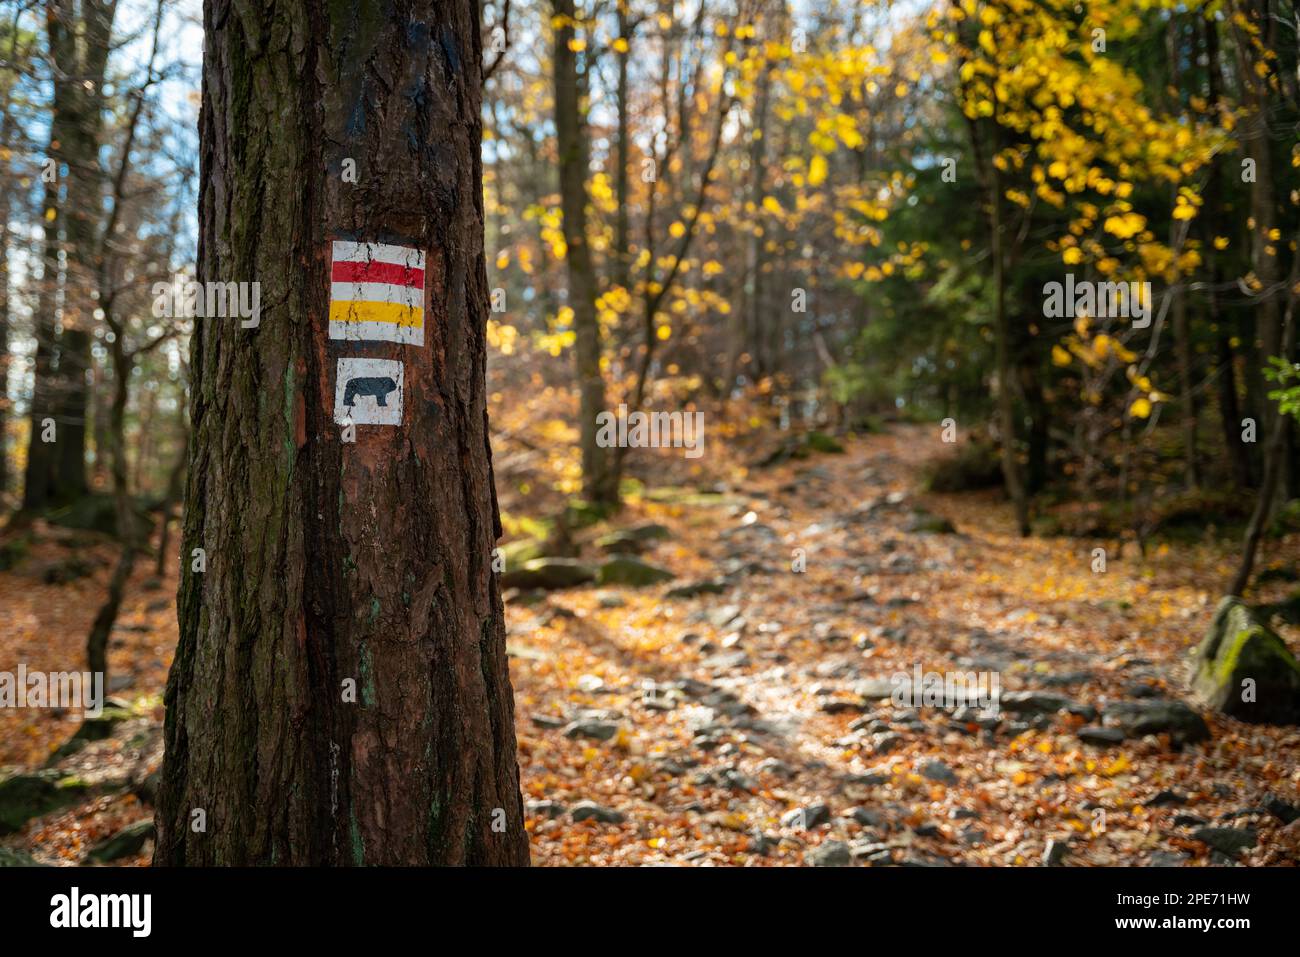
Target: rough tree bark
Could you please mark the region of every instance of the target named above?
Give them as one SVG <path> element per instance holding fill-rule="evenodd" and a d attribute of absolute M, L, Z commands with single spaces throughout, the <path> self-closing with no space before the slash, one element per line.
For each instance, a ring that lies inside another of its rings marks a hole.
<path fill-rule="evenodd" d="M 178 601 L 180 639 L 166 695 L 166 751 L 158 807 L 156 864 L 527 864 L 501 601 L 490 558 L 500 528 L 492 482 L 485 395 L 487 281 L 483 254 L 479 10 L 471 0 L 390 0 L 364 4 L 269 0 L 247 6 L 208 0 L 201 122 L 200 280 L 261 282 L 263 314 L 256 330 L 229 319 L 199 319 L 192 340 L 191 440 Z M 333 241 L 409 246 L 425 253 L 423 344 L 328 338 Z M 356 424 L 354 443 L 335 412 L 338 361 L 349 356 L 402 362 L 400 425 Z M 205 549 L 206 570 L 195 571 L 197 548 Z"/>

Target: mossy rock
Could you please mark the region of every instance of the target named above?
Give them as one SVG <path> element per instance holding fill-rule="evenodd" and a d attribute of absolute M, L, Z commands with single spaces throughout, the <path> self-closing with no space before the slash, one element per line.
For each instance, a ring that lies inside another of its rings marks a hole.
<path fill-rule="evenodd" d="M 829 434 L 815 430 L 808 432 L 804 439 L 804 444 L 809 451 L 825 454 L 843 454 L 845 450 L 843 445 L 839 441 Z"/>
<path fill-rule="evenodd" d="M 1256 584 L 1260 585 L 1275 582 L 1295 583 L 1300 580 L 1300 575 L 1293 564 L 1263 569 L 1256 577 Z"/>
<path fill-rule="evenodd" d="M 81 497 L 68 505 L 48 511 L 46 517 L 52 524 L 67 528 L 96 532 L 115 537 L 118 535 L 116 505 L 114 496 L 101 493 L 93 493 Z M 131 503 L 137 533 L 144 537 L 152 533 L 154 520 L 149 511 L 149 503 L 139 499 L 133 499 Z"/>
<path fill-rule="evenodd" d="M 519 568 L 503 573 L 500 580 L 503 587 L 512 587 L 524 589 L 541 589 L 548 590 L 575 587 L 595 581 L 598 570 L 593 566 L 577 559 L 544 557 L 525 561 Z"/>
<path fill-rule="evenodd" d="M 843 445 L 832 436 L 826 433 L 814 430 L 792 439 L 786 440 L 772 452 L 755 464 L 757 468 L 766 468 L 790 460 L 805 460 L 815 453 L 828 454 L 841 454 L 845 451 Z"/>
<path fill-rule="evenodd" d="M 925 484 L 928 490 L 939 493 L 955 493 L 1000 487 L 1003 483 L 1003 475 L 999 451 L 993 443 L 980 440 L 972 440 L 961 445 L 954 454 L 932 460 L 925 469 Z"/>
<path fill-rule="evenodd" d="M 672 588 L 664 596 L 671 599 L 692 598 L 707 594 L 722 594 L 728 586 L 726 580 L 721 578 L 695 581 Z"/>
<path fill-rule="evenodd" d="M 852 420 L 849 427 L 851 432 L 858 434 L 885 434 L 889 431 L 886 422 L 880 415 L 866 414 Z"/>
<path fill-rule="evenodd" d="M 41 770 L 33 772 L 0 774 L 0 835 L 17 831 L 27 821 L 78 802 L 88 795 L 89 787 L 79 779 L 57 770 Z"/>
<path fill-rule="evenodd" d="M 670 486 L 663 486 L 647 490 L 644 496 L 647 500 L 662 504 L 707 508 L 743 504 L 744 500 L 718 492 Z"/>
<path fill-rule="evenodd" d="M 504 571 L 509 572 L 522 567 L 526 562 L 543 557 L 543 543 L 537 539 L 527 538 L 510 542 L 499 547 L 501 557 L 504 563 Z"/>
<path fill-rule="evenodd" d="M 1140 738 L 1149 735 L 1169 734 L 1171 740 L 1179 745 L 1199 742 L 1210 737 L 1209 727 L 1200 714 L 1181 701 L 1164 699 L 1146 699 L 1133 701 L 1126 700 L 1113 702 L 1102 711 L 1105 724 L 1120 728 L 1127 737 Z"/>
<path fill-rule="evenodd" d="M 126 704 L 118 699 L 113 699 L 119 703 L 107 703 L 98 717 L 86 717 L 74 735 L 74 739 L 89 741 L 97 741 L 106 739 L 112 736 L 116 725 L 134 716 Z"/>
<path fill-rule="evenodd" d="M 623 585 L 635 587 L 643 587 L 669 581 L 675 577 L 672 572 L 631 555 L 616 555 L 601 565 L 598 576 L 598 583 L 602 585 Z"/>
<path fill-rule="evenodd" d="M 1293 591 L 1290 595 L 1279 602 L 1261 605 L 1257 609 L 1257 613 L 1271 625 L 1275 619 L 1290 625 L 1300 624 L 1300 591 Z"/>
<path fill-rule="evenodd" d="M 1300 530 L 1300 499 L 1292 499 L 1284 504 L 1277 512 L 1269 532 L 1272 537 L 1281 537 L 1289 533 Z"/>
<path fill-rule="evenodd" d="M 51 585 L 59 585 L 68 584 L 83 578 L 88 577 L 94 573 L 95 565 L 84 557 L 74 555 L 63 559 L 43 564 L 36 569 L 42 582 Z"/>
<path fill-rule="evenodd" d="M 919 534 L 956 534 L 956 529 L 952 522 L 945 517 L 923 511 L 916 511 L 906 526 L 906 531 Z"/>
<path fill-rule="evenodd" d="M 659 523 L 651 522 L 646 522 L 621 530 L 627 535 L 639 541 L 645 542 L 668 539 L 671 534 L 668 527 Z"/>
<path fill-rule="evenodd" d="M 9 571 L 15 568 L 25 560 L 30 550 L 32 539 L 31 534 L 22 534 L 12 538 L 0 545 L 0 572 Z"/>
<path fill-rule="evenodd" d="M 618 511 L 618 505 L 613 503 L 590 502 L 576 498 L 571 500 L 566 504 L 563 520 L 567 528 L 574 529 L 585 528 L 606 520 L 613 516 Z"/>
<path fill-rule="evenodd" d="M 0 868 L 13 867 L 35 867 L 40 865 L 26 852 L 16 848 L 0 847 Z"/>
<path fill-rule="evenodd" d="M 607 553 L 626 554 L 638 554 L 645 550 L 646 543 L 629 534 L 626 530 L 618 530 L 602 536 L 595 540 L 596 547 Z"/>
<path fill-rule="evenodd" d="M 1277 724 L 1300 724 L 1300 664 L 1279 636 L 1248 606 L 1236 597 L 1229 596 L 1218 605 L 1208 633 L 1195 652 L 1192 680 L 1193 693 L 1207 706 L 1244 721 Z"/>
<path fill-rule="evenodd" d="M 96 844 L 88 853 L 88 859 L 102 863 L 132 856 L 139 853 L 147 840 L 153 839 L 156 834 L 153 819 L 143 819 L 126 826 L 110 837 Z"/>
<path fill-rule="evenodd" d="M 654 522 L 625 529 L 618 529 L 595 540 L 595 546 L 608 553 L 621 554 L 638 554 L 645 550 L 652 542 L 669 537 L 669 530 L 664 526 Z"/>
<path fill-rule="evenodd" d="M 1237 500 L 1226 502 L 1217 498 L 1208 496 L 1201 499 L 1188 500 L 1184 497 L 1178 497 L 1172 504 L 1161 503 L 1157 507 L 1157 519 L 1152 533 L 1170 541 L 1197 542 L 1204 540 L 1211 529 L 1215 529 L 1215 537 L 1234 536 L 1248 518 L 1242 507 L 1245 496 L 1239 496 Z"/>

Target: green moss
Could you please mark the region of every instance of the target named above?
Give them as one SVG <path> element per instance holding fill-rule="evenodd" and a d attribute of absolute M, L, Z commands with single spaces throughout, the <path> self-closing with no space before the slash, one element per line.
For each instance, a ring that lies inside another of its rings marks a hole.
<path fill-rule="evenodd" d="M 1226 649 L 1222 650 L 1216 661 L 1214 672 L 1215 679 L 1220 682 L 1228 680 L 1237 667 L 1242 648 L 1246 641 L 1254 634 L 1263 634 L 1262 630 L 1256 625 L 1237 631 Z"/>
<path fill-rule="evenodd" d="M 353 863 L 358 866 L 364 865 L 365 847 L 355 813 L 355 809 L 351 809 L 349 814 L 351 845 L 353 859 Z"/>
<path fill-rule="evenodd" d="M 359 648 L 359 663 L 360 681 L 363 705 L 368 707 L 373 705 L 376 699 L 371 653 L 367 645 L 363 641 Z"/>
<path fill-rule="evenodd" d="M 284 377 L 284 415 L 285 433 L 284 450 L 288 467 L 286 473 L 286 481 L 292 474 L 295 463 L 297 445 L 295 423 L 295 400 L 296 386 L 294 365 L 291 361 L 286 367 Z"/>
<path fill-rule="evenodd" d="M 1199 698 L 1211 707 L 1245 720 L 1284 723 L 1300 723 L 1300 665 L 1285 644 L 1251 608 L 1235 598 L 1227 598 L 1217 609 L 1209 631 L 1197 650 L 1192 685 Z M 1243 700 L 1242 683 L 1248 679 L 1255 683 L 1259 691 L 1256 700 Z"/>
<path fill-rule="evenodd" d="M 805 444 L 810 450 L 825 454 L 840 454 L 844 452 L 844 446 L 837 440 L 828 434 L 815 430 L 809 432 L 805 438 Z"/>

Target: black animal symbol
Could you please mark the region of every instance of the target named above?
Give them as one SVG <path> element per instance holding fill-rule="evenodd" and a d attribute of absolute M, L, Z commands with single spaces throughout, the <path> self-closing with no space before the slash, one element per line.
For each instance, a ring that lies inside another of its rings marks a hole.
<path fill-rule="evenodd" d="M 343 404 L 347 407 L 354 407 L 356 396 L 370 396 L 375 397 L 379 406 L 387 407 L 386 396 L 397 389 L 397 382 L 392 377 L 357 377 L 349 380 L 345 388 Z"/>

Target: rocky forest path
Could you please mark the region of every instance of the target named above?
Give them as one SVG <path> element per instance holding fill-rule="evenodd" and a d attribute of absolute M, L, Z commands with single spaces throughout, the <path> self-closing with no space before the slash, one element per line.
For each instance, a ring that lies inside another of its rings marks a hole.
<path fill-rule="evenodd" d="M 1300 734 L 1293 728 L 1245 724 L 1195 708 L 1186 691 L 1186 657 L 1202 636 L 1233 556 L 1232 543 L 1117 550 L 1111 542 L 1013 536 L 1010 510 L 994 492 L 943 496 L 921 492 L 923 463 L 943 450 L 932 428 L 896 426 L 848 441 L 844 450 L 754 470 L 735 488 L 656 490 L 631 502 L 615 520 L 577 535 L 588 560 L 604 549 L 640 551 L 639 561 L 671 573 L 673 580 L 638 586 L 608 582 L 550 591 L 507 589 L 506 608 L 526 815 L 535 864 L 917 865 L 1293 863 L 1297 860 Z M 77 725 L 66 714 L 0 709 L 0 761 L 27 790 L 0 783 L 0 859 L 146 864 L 166 671 L 175 643 L 174 580 L 153 581 L 138 575 L 110 647 L 118 709 L 100 739 L 62 757 L 53 753 Z M 0 574 L 5 621 L 0 667 L 61 670 L 76 660 L 108 573 L 111 547 L 77 548 L 48 529 L 21 566 Z M 998 709 L 891 700 L 897 677 L 960 672 L 998 683 Z M 90 574 L 59 585 L 49 572 L 72 553 L 90 560 Z M 23 795 L 38 802 L 34 815 L 5 806 Z M 1093 548 L 1109 548 L 1105 571 L 1094 571 Z"/>
<path fill-rule="evenodd" d="M 1186 704 L 1186 655 L 1202 638 L 1233 555 L 1232 544 L 1139 550 L 1070 538 L 1015 537 L 1010 509 L 994 492 L 944 496 L 920 492 L 925 460 L 944 451 L 934 429 L 899 426 L 850 441 L 844 451 L 751 472 L 743 486 L 718 494 L 667 496 L 641 503 L 639 521 L 665 524 L 670 534 L 643 557 L 674 572 L 674 582 L 646 588 L 591 588 L 553 592 L 536 605 L 508 605 L 525 787 L 536 862 L 706 862 L 720 864 L 1176 864 L 1248 860 L 1295 861 L 1298 828 L 1283 831 L 1300 784 L 1300 736 L 1294 728 L 1254 726 L 1202 713 Z M 891 701 L 896 676 L 953 672 L 999 681 L 1000 712 Z M 1111 550 L 1104 573 L 1092 570 L 1097 546 Z"/>

